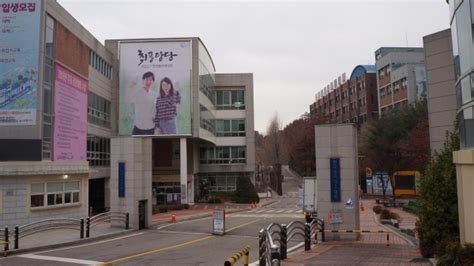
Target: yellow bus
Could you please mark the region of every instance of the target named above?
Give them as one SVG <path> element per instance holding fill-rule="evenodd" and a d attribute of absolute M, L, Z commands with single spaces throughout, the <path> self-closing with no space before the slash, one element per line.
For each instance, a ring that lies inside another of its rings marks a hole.
<path fill-rule="evenodd" d="M 394 184 L 395 188 L 395 196 L 399 197 L 402 196 L 415 196 L 416 194 L 416 180 L 420 177 L 420 173 L 417 171 L 398 171 L 393 174 L 393 180 L 392 184 Z"/>

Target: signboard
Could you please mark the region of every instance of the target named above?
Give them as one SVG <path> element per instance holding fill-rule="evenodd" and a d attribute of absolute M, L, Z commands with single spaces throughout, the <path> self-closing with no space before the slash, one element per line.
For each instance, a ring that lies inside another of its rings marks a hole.
<path fill-rule="evenodd" d="M 344 223 L 344 214 L 342 211 L 338 210 L 330 210 L 328 214 L 327 220 L 328 220 L 330 224 L 340 224 Z"/>
<path fill-rule="evenodd" d="M 340 202 L 341 200 L 341 196 L 340 165 L 340 159 L 338 158 L 331 158 L 330 161 L 330 180 L 331 198 L 331 202 Z"/>
<path fill-rule="evenodd" d="M 40 30 L 41 0 L 35 0 L 21 1 L 13 0 L 2 0 L 0 7 L 0 115 L 0 126 L 11 126 L 36 125 L 36 120 L 39 54 Z"/>
<path fill-rule="evenodd" d="M 125 197 L 125 163 L 123 162 L 119 162 L 118 167 L 118 197 Z"/>
<path fill-rule="evenodd" d="M 120 47 L 119 116 L 119 135 L 191 135 L 191 68 L 192 62 L 191 41 L 174 41 L 162 42 L 157 41 L 153 42 L 121 42 Z"/>
<path fill-rule="evenodd" d="M 214 209 L 213 216 L 213 234 L 224 235 L 225 233 L 225 209 Z"/>
<path fill-rule="evenodd" d="M 373 182 L 372 180 L 373 192 L 375 194 L 383 194 L 383 188 L 385 185 L 386 189 L 386 194 L 388 194 L 392 193 L 392 188 L 389 176 L 387 172 L 376 171 L 373 175 Z"/>
<path fill-rule="evenodd" d="M 56 63 L 55 70 L 54 110 L 55 115 L 54 119 L 53 144 L 53 160 L 58 161 L 86 161 L 87 129 L 87 102 L 88 98 L 87 91 L 88 81 Z"/>

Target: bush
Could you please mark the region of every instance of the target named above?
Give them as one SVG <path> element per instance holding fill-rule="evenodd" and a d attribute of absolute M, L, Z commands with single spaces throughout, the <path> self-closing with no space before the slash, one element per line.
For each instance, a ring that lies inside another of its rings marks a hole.
<path fill-rule="evenodd" d="M 380 214 L 380 219 L 391 219 L 390 211 L 386 209 L 382 209 L 381 213 Z"/>
<path fill-rule="evenodd" d="M 394 212 L 390 212 L 389 217 L 390 215 L 390 219 L 394 219 L 399 221 L 401 220 L 399 215 L 398 214 Z"/>
<path fill-rule="evenodd" d="M 189 209 L 189 204 L 184 204 L 184 209 L 187 209 L 185 210 Z"/>
<path fill-rule="evenodd" d="M 467 245 L 463 248 L 460 244 L 459 238 L 449 238 L 439 242 L 436 248 L 436 254 L 445 254 L 440 256 L 438 260 L 438 265 L 474 265 L 474 245 Z"/>
<path fill-rule="evenodd" d="M 257 203 L 259 202 L 259 198 L 255 188 L 250 179 L 248 176 L 244 176 L 237 178 L 237 190 L 235 196 L 235 201 L 238 203 Z"/>
<path fill-rule="evenodd" d="M 382 207 L 378 205 L 377 205 L 373 207 L 373 212 L 377 213 L 375 214 L 380 214 L 382 210 Z"/>
<path fill-rule="evenodd" d="M 216 196 L 209 196 L 208 201 L 208 203 L 222 203 L 222 199 L 221 201 L 220 197 Z"/>
<path fill-rule="evenodd" d="M 452 152 L 459 149 L 459 139 L 457 133 L 450 133 L 442 151 L 434 155 L 427 169 L 425 176 L 420 178 L 417 189 L 417 194 L 416 211 L 419 219 L 417 223 L 417 230 L 419 238 L 419 246 L 421 254 L 425 257 L 433 257 L 435 254 L 439 256 L 443 255 L 436 251 L 436 243 L 446 239 L 459 236 L 459 226 L 457 200 L 456 168 L 453 162 Z"/>
<path fill-rule="evenodd" d="M 164 213 L 168 212 L 169 209 L 167 205 L 162 205 L 158 207 L 159 213 Z"/>

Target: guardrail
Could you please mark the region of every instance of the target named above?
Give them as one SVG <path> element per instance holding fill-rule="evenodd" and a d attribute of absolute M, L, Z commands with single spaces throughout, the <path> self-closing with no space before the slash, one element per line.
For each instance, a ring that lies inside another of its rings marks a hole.
<path fill-rule="evenodd" d="M 326 233 L 381 233 L 386 234 L 386 245 L 389 246 L 389 236 L 392 232 L 391 231 L 375 230 L 361 230 L 357 229 L 351 230 L 326 230 L 324 220 L 319 218 L 314 218 L 309 224 L 299 220 L 291 221 L 288 225 L 284 224 L 271 223 L 268 227 L 260 230 L 259 235 L 259 266 L 274 265 L 279 265 L 281 260 L 287 259 L 287 249 L 288 241 L 292 240 L 294 237 L 299 236 L 303 238 L 305 251 L 311 250 L 311 239 L 318 240 L 318 233 L 321 233 L 321 241 L 324 242 Z"/>
<path fill-rule="evenodd" d="M 9 239 L 13 237 L 13 243 L 14 249 L 19 249 L 19 243 L 21 238 L 39 233 L 44 231 L 61 229 L 78 230 L 80 239 L 89 238 L 90 236 L 91 229 L 99 224 L 115 222 L 123 223 L 126 230 L 129 230 L 129 213 L 113 212 L 108 212 L 100 214 L 91 217 L 78 219 L 72 218 L 54 218 L 42 220 L 19 226 L 15 226 L 14 231 L 10 232 L 7 226 L 4 230 L 0 230 L 0 245 L 4 244 L 4 256 L 7 256 L 10 242 Z"/>
<path fill-rule="evenodd" d="M 105 223 L 117 222 L 125 224 L 124 225 L 124 227 L 127 231 L 129 228 L 129 213 L 115 212 L 106 212 L 90 217 L 89 216 L 86 220 L 86 238 L 90 237 L 90 233 L 92 228 L 98 225 Z"/>
<path fill-rule="evenodd" d="M 249 262 L 249 258 L 250 246 L 248 245 L 241 250 L 236 253 L 225 261 L 224 266 L 230 266 L 234 264 L 236 262 L 243 256 L 244 258 L 244 263 L 243 261 L 244 266 L 248 266 Z"/>

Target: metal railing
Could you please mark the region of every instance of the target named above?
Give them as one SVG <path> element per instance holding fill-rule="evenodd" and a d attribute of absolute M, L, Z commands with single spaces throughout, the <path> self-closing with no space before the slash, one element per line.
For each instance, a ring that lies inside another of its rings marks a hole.
<path fill-rule="evenodd" d="M 237 252 L 232 256 L 230 257 L 225 261 L 224 266 L 229 266 L 234 265 L 242 256 L 244 259 L 243 264 L 244 266 L 248 266 L 249 262 L 249 258 L 250 246 L 248 245 L 247 244 L 244 248 Z"/>
<path fill-rule="evenodd" d="M 90 233 L 92 228 L 101 224 L 106 223 L 110 223 L 114 222 L 123 223 L 125 229 L 128 230 L 129 228 L 129 213 L 117 212 L 103 212 L 105 213 L 98 214 L 94 216 L 86 218 L 86 238 L 90 237 Z"/>
<path fill-rule="evenodd" d="M 91 217 L 78 219 L 74 218 L 54 218 L 37 221 L 24 225 L 15 227 L 12 233 L 7 226 L 4 230 L 0 230 L 0 245 L 4 244 L 4 256 L 6 256 L 9 249 L 10 239 L 13 239 L 14 249 L 19 249 L 19 243 L 22 238 L 46 231 L 62 229 L 79 231 L 79 235 L 80 239 L 89 238 L 90 236 L 91 229 L 99 224 L 115 222 L 123 223 L 126 230 L 129 230 L 129 213 L 113 212 L 108 212 L 100 214 Z"/>
<path fill-rule="evenodd" d="M 285 224 L 272 223 L 266 228 L 260 230 L 259 235 L 259 266 L 272 265 L 279 265 L 281 260 L 287 259 L 288 243 L 289 241 L 297 237 L 303 237 L 306 251 L 311 249 L 311 240 L 314 235 L 314 239 L 317 240 L 317 234 L 320 230 L 322 233 L 322 241 L 324 241 L 324 220 L 316 217 L 311 223 L 307 223 L 298 220 L 292 221 L 287 225 Z"/>

